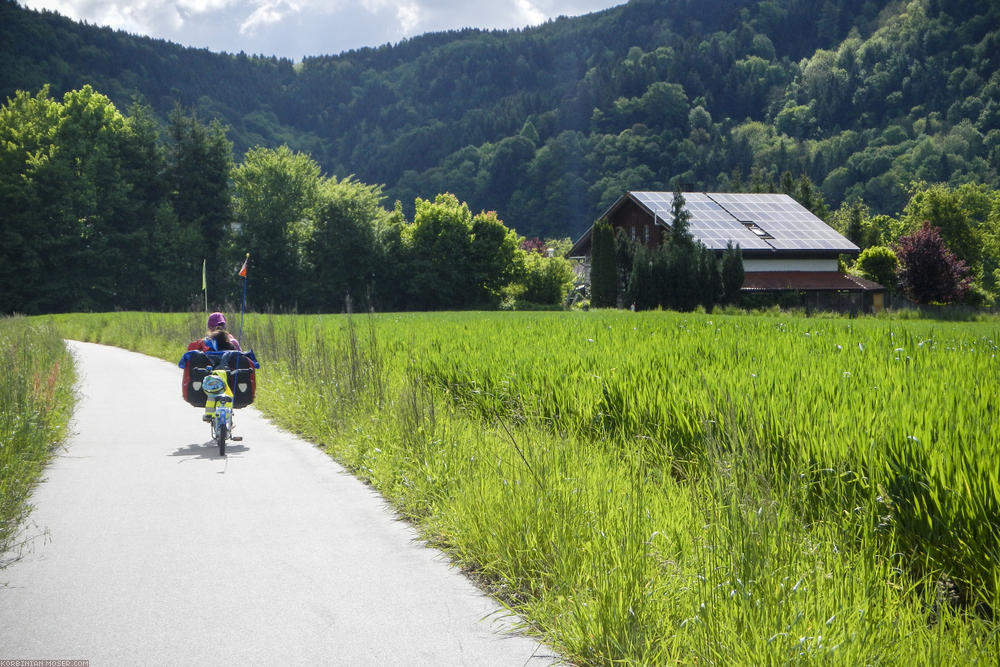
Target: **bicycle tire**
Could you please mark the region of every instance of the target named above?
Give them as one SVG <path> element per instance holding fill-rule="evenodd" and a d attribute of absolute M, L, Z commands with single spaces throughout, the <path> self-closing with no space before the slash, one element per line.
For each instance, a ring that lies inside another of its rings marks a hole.
<path fill-rule="evenodd" d="M 227 426 L 224 419 L 218 419 L 218 423 L 215 429 L 216 433 L 216 438 L 220 457 L 221 456 L 225 456 L 225 451 L 227 432 Z"/>

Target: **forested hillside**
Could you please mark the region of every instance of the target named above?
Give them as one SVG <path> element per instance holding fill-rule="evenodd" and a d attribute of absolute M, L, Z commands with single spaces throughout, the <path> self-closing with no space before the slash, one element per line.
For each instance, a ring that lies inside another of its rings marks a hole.
<path fill-rule="evenodd" d="M 0 5 L 0 95 L 37 91 L 47 82 L 56 96 L 89 83 L 124 110 L 137 97 L 164 118 L 175 105 L 226 125 L 237 156 L 251 147 L 286 145 L 309 154 L 329 173 L 384 184 L 387 197 L 411 208 L 414 197 L 452 191 L 474 210 L 494 210 L 523 236 L 575 236 L 626 189 L 668 189 L 674 181 L 703 189 L 778 189 L 784 173 L 811 178 L 832 208 L 859 197 L 876 213 L 896 214 L 905 206 L 910 181 L 998 184 L 1000 153 L 1000 4 L 976 0 L 875 2 L 860 0 L 637 0 L 610 10 L 518 31 L 461 31 L 426 35 L 397 44 L 292 62 L 273 58 L 212 53 L 73 22 L 51 13 L 35 13 L 5 0 Z"/>

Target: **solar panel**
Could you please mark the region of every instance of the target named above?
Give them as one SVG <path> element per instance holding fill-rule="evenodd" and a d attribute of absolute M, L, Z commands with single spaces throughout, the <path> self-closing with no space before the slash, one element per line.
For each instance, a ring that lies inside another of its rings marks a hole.
<path fill-rule="evenodd" d="M 724 249 L 729 241 L 738 243 L 743 250 L 795 250 L 845 252 L 857 252 L 858 248 L 789 196 L 781 194 L 733 193 L 684 193 L 685 207 L 691 215 L 690 230 L 693 236 L 711 249 Z M 630 194 L 659 219 L 669 225 L 671 218 L 672 193 L 639 191 Z"/>
<path fill-rule="evenodd" d="M 713 196 L 737 218 L 753 220 L 775 237 L 771 244 L 775 249 L 800 249 L 846 251 L 857 251 L 857 247 L 847 239 L 841 236 L 788 195 L 780 194 L 766 194 L 754 195 L 751 200 L 748 195 L 729 194 Z"/>
<path fill-rule="evenodd" d="M 728 242 L 738 243 L 742 249 L 753 249 L 768 250 L 772 247 L 744 227 L 728 212 L 708 195 L 703 193 L 684 193 L 685 208 L 691 215 L 689 226 L 692 235 L 710 249 L 725 249 Z M 673 202 L 672 193 L 647 192 L 631 192 L 632 196 L 653 213 L 658 220 L 669 225 L 672 219 L 671 207 Z"/>

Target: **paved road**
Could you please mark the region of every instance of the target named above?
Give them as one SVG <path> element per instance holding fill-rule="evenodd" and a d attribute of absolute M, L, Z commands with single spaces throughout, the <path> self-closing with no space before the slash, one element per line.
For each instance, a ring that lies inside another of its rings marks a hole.
<path fill-rule="evenodd" d="M 180 400 L 180 370 L 169 363 L 110 347 L 72 342 L 82 375 L 81 397 L 68 446 L 47 470 L 47 479 L 36 490 L 29 530 L 39 535 L 20 559 L 0 575 L 0 658 L 88 659 L 91 665 L 505 665 L 534 667 L 554 663 L 553 653 L 530 638 L 511 634 L 497 607 L 435 551 L 420 545 L 412 528 L 395 519 L 382 500 L 317 449 L 272 426 L 251 407 L 237 412 L 236 428 L 245 442 L 232 444 L 227 458 L 218 457 L 197 410 Z M 144 394 L 142 405 L 130 407 L 132 397 Z"/>

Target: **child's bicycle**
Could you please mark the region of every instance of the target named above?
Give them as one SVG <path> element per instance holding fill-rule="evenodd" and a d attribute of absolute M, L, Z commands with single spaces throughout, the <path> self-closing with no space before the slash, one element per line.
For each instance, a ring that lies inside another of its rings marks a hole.
<path fill-rule="evenodd" d="M 217 444 L 220 456 L 225 456 L 226 440 L 230 439 L 234 441 L 242 441 L 242 436 L 232 436 L 234 411 L 232 393 L 228 385 L 227 372 L 223 370 L 213 370 L 210 374 L 205 376 L 202 381 L 202 389 L 206 395 L 206 417 L 211 417 L 210 422 L 213 441 Z M 214 412 L 210 413 L 210 405 L 214 405 Z"/>
<path fill-rule="evenodd" d="M 242 437 L 232 435 L 234 410 L 245 407 L 253 402 L 256 385 L 254 370 L 260 366 L 252 351 L 245 353 L 236 351 L 212 352 L 187 351 L 179 364 L 184 370 L 182 392 L 185 400 L 193 406 L 205 408 L 202 418 L 211 425 L 212 441 L 217 445 L 220 456 L 225 456 L 226 440 L 241 441 Z"/>

